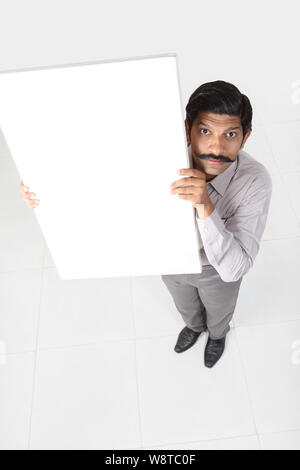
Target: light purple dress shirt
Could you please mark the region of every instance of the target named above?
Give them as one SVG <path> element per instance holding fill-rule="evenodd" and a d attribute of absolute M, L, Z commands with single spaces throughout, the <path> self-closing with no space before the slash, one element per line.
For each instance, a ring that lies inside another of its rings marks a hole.
<path fill-rule="evenodd" d="M 208 194 L 215 208 L 211 214 L 204 219 L 200 219 L 195 208 L 195 214 L 196 226 L 198 233 L 199 251 L 202 265 L 211 264 L 217 271 L 223 281 L 228 282 L 237 281 L 249 271 L 258 253 L 268 214 L 272 191 L 272 179 L 266 167 L 243 150 L 240 150 L 235 160 L 225 171 L 206 183 Z M 188 151 L 191 159 L 191 148 L 189 144 Z"/>

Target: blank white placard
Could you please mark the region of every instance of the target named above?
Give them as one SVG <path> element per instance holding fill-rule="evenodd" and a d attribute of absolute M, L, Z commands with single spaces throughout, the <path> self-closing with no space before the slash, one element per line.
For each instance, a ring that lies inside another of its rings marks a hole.
<path fill-rule="evenodd" d="M 188 154 L 181 107 L 176 55 L 101 63 L 85 64 L 0 73 L 0 125 L 23 182 L 41 199 L 38 208 L 34 210 L 61 279 L 193 273 L 202 272 L 195 222 L 195 213 L 190 202 L 170 193 L 169 184 L 180 178 L 176 169 L 192 167 Z"/>

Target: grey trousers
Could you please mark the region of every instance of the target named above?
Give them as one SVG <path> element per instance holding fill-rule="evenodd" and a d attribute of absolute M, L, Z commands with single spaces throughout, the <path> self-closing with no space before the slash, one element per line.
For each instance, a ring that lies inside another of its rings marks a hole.
<path fill-rule="evenodd" d="M 172 297 L 176 307 L 182 316 L 186 326 L 193 330 L 198 332 L 208 330 L 210 339 L 218 339 L 224 337 L 230 329 L 229 324 L 232 318 L 236 304 L 240 287 L 243 277 L 241 277 L 238 281 L 228 282 L 223 281 L 216 270 L 212 265 L 203 265 L 201 273 L 161 275 L 163 281 L 167 287 Z"/>

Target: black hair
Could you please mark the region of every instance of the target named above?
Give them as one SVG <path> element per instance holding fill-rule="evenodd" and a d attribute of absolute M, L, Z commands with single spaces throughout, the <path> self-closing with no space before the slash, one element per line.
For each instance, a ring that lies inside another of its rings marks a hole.
<path fill-rule="evenodd" d="M 243 139 L 249 129 L 252 129 L 252 106 L 247 96 L 241 93 L 235 85 L 221 80 L 210 82 L 208 82 L 201 85 L 193 92 L 189 99 L 186 109 L 186 119 L 190 133 L 193 122 L 196 118 L 199 112 L 209 112 L 219 114 L 225 114 L 229 115 L 240 116 L 243 129 Z"/>

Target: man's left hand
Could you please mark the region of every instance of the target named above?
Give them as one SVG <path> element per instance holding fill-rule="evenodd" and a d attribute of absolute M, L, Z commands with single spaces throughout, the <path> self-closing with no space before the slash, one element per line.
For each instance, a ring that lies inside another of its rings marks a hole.
<path fill-rule="evenodd" d="M 191 168 L 181 169 L 179 174 L 185 177 L 178 180 L 174 182 L 170 185 L 170 189 L 172 194 L 177 194 L 181 199 L 190 200 L 194 208 L 196 204 L 208 204 L 210 201 L 207 191 L 206 184 L 206 177 L 205 173 L 197 169 Z"/>

